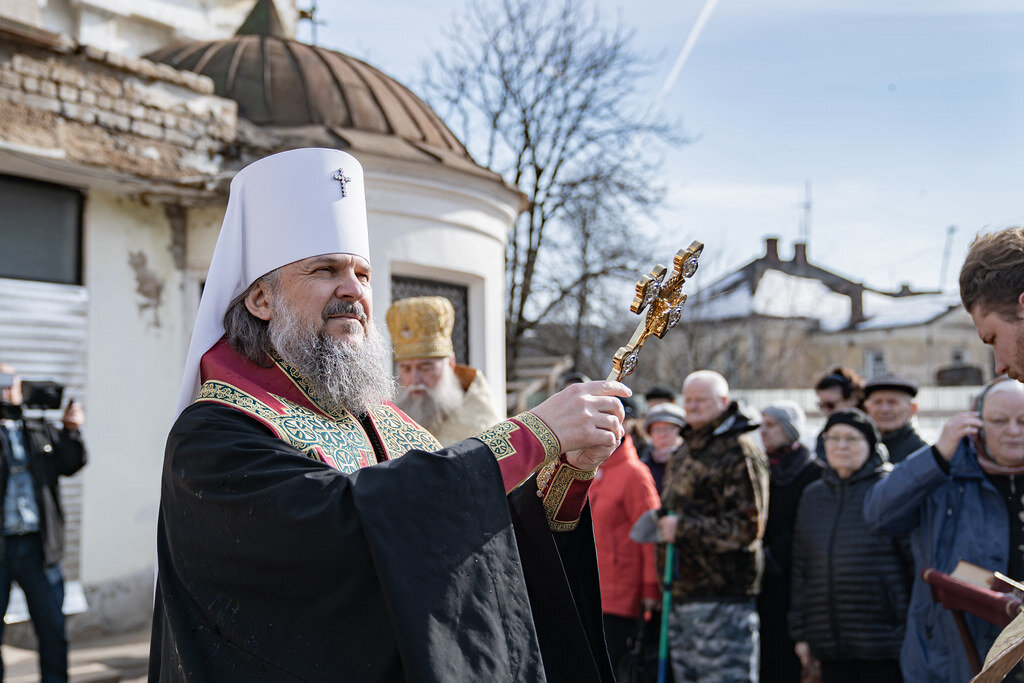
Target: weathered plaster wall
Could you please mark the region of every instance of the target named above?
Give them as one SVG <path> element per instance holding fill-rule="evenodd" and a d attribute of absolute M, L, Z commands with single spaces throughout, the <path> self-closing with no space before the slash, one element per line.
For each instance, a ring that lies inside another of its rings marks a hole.
<path fill-rule="evenodd" d="M 181 376 L 182 301 L 180 278 L 171 249 L 171 232 L 163 207 L 93 192 L 88 196 L 85 209 L 85 282 L 90 292 L 88 361 L 90 462 L 84 473 L 82 580 L 88 586 L 128 576 L 153 567 L 157 508 L 163 449 Z"/>

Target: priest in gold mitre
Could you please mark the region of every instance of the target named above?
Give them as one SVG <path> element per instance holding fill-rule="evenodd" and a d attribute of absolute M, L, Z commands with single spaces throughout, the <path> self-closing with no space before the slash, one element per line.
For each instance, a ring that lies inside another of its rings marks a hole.
<path fill-rule="evenodd" d="M 572 386 L 528 411 L 445 448 L 394 405 L 390 350 L 373 319 L 370 257 L 362 169 L 353 156 L 331 149 L 299 149 L 273 155 L 243 168 L 234 179 L 190 344 L 176 418 L 166 445 L 157 534 L 158 564 L 149 681 L 610 681 L 614 679 L 604 646 L 587 490 L 596 470 L 622 438 L 621 383 L 607 381 Z"/>
<path fill-rule="evenodd" d="M 395 403 L 399 408 L 435 436 L 442 445 L 447 446 L 480 433 L 503 418 L 495 408 L 487 379 L 480 370 L 456 362 L 452 339 L 455 315 L 451 301 L 438 295 L 400 299 L 387 310 L 386 319 L 392 342 L 399 380 L 403 388 Z"/>

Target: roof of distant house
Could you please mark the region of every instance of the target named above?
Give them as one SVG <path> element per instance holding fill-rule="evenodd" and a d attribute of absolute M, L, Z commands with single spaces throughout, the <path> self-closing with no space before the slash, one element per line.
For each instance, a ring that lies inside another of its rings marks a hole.
<path fill-rule="evenodd" d="M 926 324 L 956 309 L 960 304 L 959 297 L 938 292 L 915 292 L 904 286 L 899 292 L 886 292 L 874 289 L 807 262 L 805 245 L 797 244 L 793 259 L 785 262 L 779 258 L 776 238 L 768 238 L 765 255 L 751 262 L 691 296 L 686 309 L 687 318 L 701 320 L 724 320 L 757 315 L 780 318 L 798 318 L 816 320 L 823 331 L 886 329 Z"/>

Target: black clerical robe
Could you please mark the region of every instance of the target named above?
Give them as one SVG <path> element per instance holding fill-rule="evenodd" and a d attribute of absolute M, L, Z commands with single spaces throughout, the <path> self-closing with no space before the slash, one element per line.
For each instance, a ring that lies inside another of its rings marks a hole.
<path fill-rule="evenodd" d="M 573 531 L 550 531 L 559 524 L 546 514 L 532 477 L 506 497 L 507 475 L 499 465 L 517 454 L 501 430 L 433 452 L 418 448 L 389 460 L 387 421 L 366 417 L 361 425 L 378 463 L 344 472 L 328 457 L 312 458 L 315 449 L 349 451 L 354 447 L 336 434 L 326 449 L 306 422 L 285 410 L 273 420 L 211 396 L 204 383 L 206 397 L 184 411 L 168 436 L 158 534 L 159 567 L 150 664 L 150 681 L 612 681 L 603 641 L 593 539 L 587 510 Z M 523 431 L 521 423 L 508 422 L 504 434 Z M 253 386 L 241 386 L 246 397 L 257 393 Z M 257 395 L 263 408 L 274 400 Z"/>

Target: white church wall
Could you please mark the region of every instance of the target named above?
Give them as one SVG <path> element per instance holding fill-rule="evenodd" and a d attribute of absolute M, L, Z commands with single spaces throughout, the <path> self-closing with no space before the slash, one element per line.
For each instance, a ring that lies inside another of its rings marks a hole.
<path fill-rule="evenodd" d="M 81 572 L 91 610 L 80 618 L 110 622 L 124 629 L 124 618 L 145 619 L 151 596 L 159 486 L 164 446 L 181 377 L 182 304 L 180 276 L 171 251 L 171 230 L 162 205 L 144 205 L 129 199 L 93 192 L 88 195 L 84 211 L 85 281 L 90 293 L 87 369 L 89 394 L 86 431 L 91 459 L 83 474 L 84 497 Z"/>
<path fill-rule="evenodd" d="M 182 340 L 177 361 L 179 374 L 183 372 L 188 349 L 202 292 L 202 285 L 205 281 L 227 205 L 215 205 L 191 208 L 188 214 L 188 231 L 186 239 L 184 282 L 182 288 L 183 292 L 182 313 Z"/>
<path fill-rule="evenodd" d="M 373 267 L 375 317 L 380 326 L 391 299 L 390 282 L 393 275 L 431 279 L 459 284 L 468 287 L 470 364 L 482 370 L 487 377 L 497 406 L 505 405 L 504 336 L 505 332 L 504 273 L 505 241 L 508 228 L 515 216 L 512 193 L 496 185 L 441 171 L 426 175 L 407 169 L 398 169 L 392 164 L 364 160 Z"/>
<path fill-rule="evenodd" d="M 10 18 L 23 23 L 38 26 L 42 24 L 42 17 L 36 0 L 0 0 L 0 15 Z"/>

